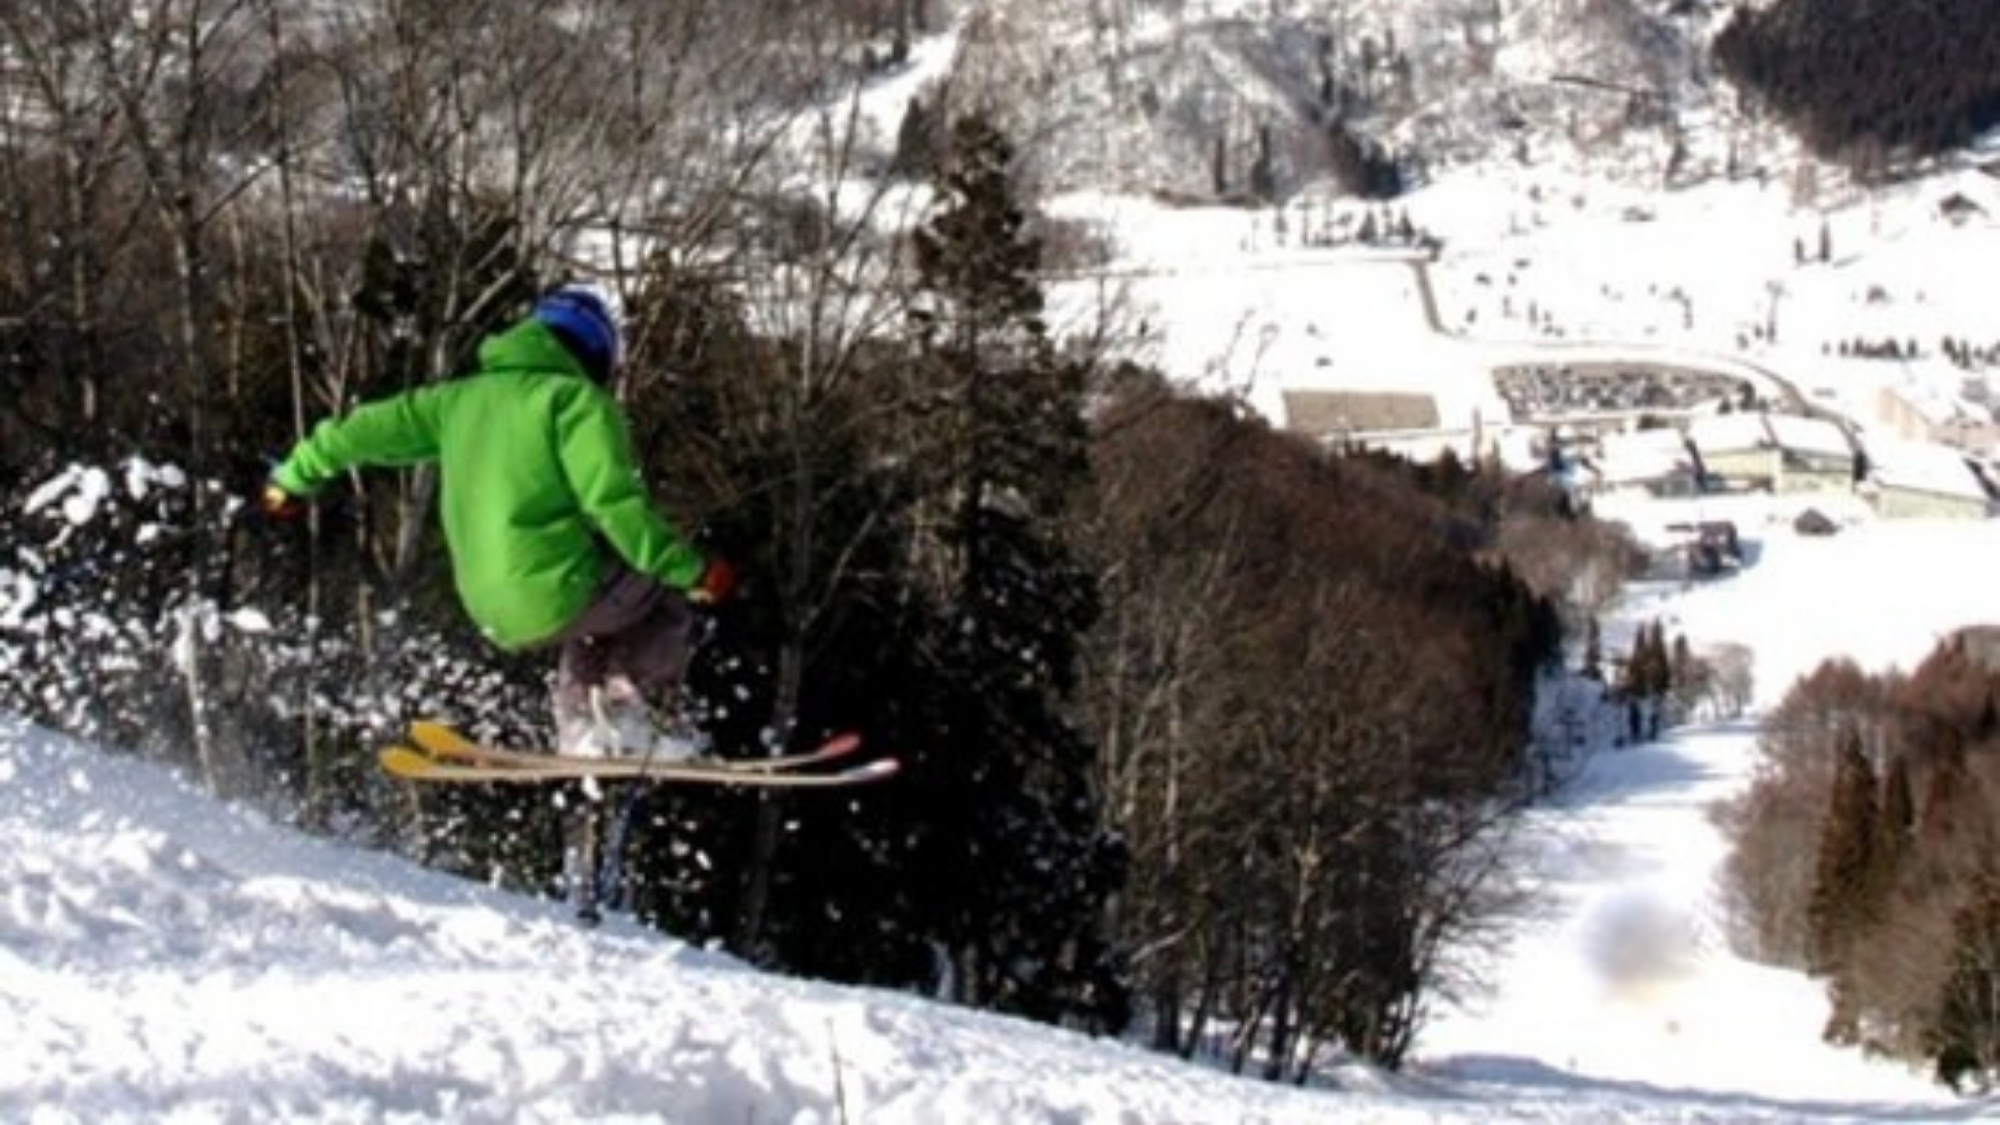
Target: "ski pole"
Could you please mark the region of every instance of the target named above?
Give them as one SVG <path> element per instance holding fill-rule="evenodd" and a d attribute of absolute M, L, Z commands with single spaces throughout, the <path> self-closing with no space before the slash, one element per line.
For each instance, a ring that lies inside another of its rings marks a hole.
<path fill-rule="evenodd" d="M 615 907 L 625 905 L 622 901 L 624 890 L 624 856 L 632 824 L 646 796 L 646 773 L 656 754 L 657 741 L 648 745 L 640 761 L 640 772 L 614 813 L 607 832 L 601 860 L 591 878 L 590 896 L 594 905 L 609 902 Z M 690 629 L 688 665 L 692 666 L 694 660 L 713 635 L 715 627 L 713 619 L 704 615 L 697 617 Z"/>

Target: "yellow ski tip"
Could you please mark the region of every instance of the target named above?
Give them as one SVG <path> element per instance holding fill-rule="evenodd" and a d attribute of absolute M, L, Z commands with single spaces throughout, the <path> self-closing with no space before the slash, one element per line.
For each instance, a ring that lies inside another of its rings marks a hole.
<path fill-rule="evenodd" d="M 478 755 L 478 746 L 449 724 L 433 719 L 417 719 L 409 724 L 410 737 L 418 746 L 432 754 L 453 757 L 474 757 Z"/>
<path fill-rule="evenodd" d="M 420 779 L 430 774 L 437 761 L 430 756 L 404 746 L 396 745 L 382 749 L 379 754 L 379 760 L 383 769 L 391 775 L 408 779 Z"/>

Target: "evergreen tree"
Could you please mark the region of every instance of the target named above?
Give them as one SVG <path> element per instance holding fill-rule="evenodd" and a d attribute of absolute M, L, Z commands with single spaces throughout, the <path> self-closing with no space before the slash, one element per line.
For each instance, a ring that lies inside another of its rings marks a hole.
<path fill-rule="evenodd" d="M 1660 735 L 1664 719 L 1666 702 L 1670 697 L 1676 681 L 1675 670 L 1667 643 L 1664 626 L 1656 621 L 1652 626 L 1648 642 L 1647 662 L 1649 679 L 1648 684 L 1650 725 L 1648 734 L 1649 738 L 1657 739 Z"/>
<path fill-rule="evenodd" d="M 896 176 L 927 177 L 935 173 L 939 157 L 940 133 L 937 108 L 925 103 L 921 97 L 912 97 L 908 103 L 898 129 L 896 144 L 890 163 L 890 172 Z"/>
<path fill-rule="evenodd" d="M 1873 855 L 1877 877 L 1873 890 L 1879 900 L 1884 900 L 1893 890 L 1897 876 L 1912 844 L 1911 836 L 1915 823 L 1915 807 L 1907 757 L 1899 755 L 1891 761 L 1885 780 L 1877 824 L 1877 838 Z"/>
<path fill-rule="evenodd" d="M 1807 955 L 1810 969 L 1833 979 L 1834 1009 L 1825 1032 L 1835 1042 L 1852 1042 L 1856 1018 L 1846 981 L 1850 949 L 1872 919 L 1868 889 L 1875 880 L 1875 851 L 1878 838 L 1877 779 L 1857 732 L 1845 732 L 1839 748 L 1828 813 L 1823 820 L 1815 864 L 1815 880 L 1807 907 Z"/>
<path fill-rule="evenodd" d="M 1620 686 L 1627 700 L 1630 737 L 1635 741 L 1657 737 L 1660 731 L 1662 702 L 1672 687 L 1673 673 L 1662 624 L 1655 622 L 1641 625 L 1634 637 Z"/>
<path fill-rule="evenodd" d="M 1071 548 L 1067 508 L 1088 484 L 1088 432 L 1082 414 L 1083 370 L 1055 355 L 1042 320 L 1038 249 L 1010 180 L 1011 146 L 993 126 L 974 116 L 958 123 L 936 182 L 941 207 L 914 238 L 919 290 L 913 320 L 935 410 L 913 440 L 928 474 L 922 486 L 931 519 L 920 521 L 915 548 L 939 609 L 935 634 L 921 642 L 933 661 L 936 739 L 910 782 L 924 801 L 927 839 L 917 861 L 930 878 L 936 942 L 949 953 L 956 999 L 1053 1020 L 1080 1016 L 1100 1025 L 1122 1023 L 1124 1002 L 1101 931 L 1103 907 L 1115 886 L 1117 867 L 1094 788 L 1095 749 L 1067 714 L 1083 636 L 1096 616 L 1096 583 Z"/>
<path fill-rule="evenodd" d="M 1675 667 L 1666 638 L 1664 624 L 1654 621 L 1650 632 L 1647 655 L 1650 693 L 1656 701 L 1663 699 L 1671 693 L 1676 682 Z"/>
<path fill-rule="evenodd" d="M 1800 132 L 1803 139 L 1820 154 L 1839 159 L 1866 177 L 1884 174 L 1896 163 L 1965 144 L 2000 121 L 2000 69 L 2000 27 L 1991 18 L 1990 0 L 1928 0 L 1924 3 L 1858 4 L 1843 0 L 1780 0 L 1769 5 L 1740 6 L 1714 41 L 1714 54 L 1726 72 L 1757 94 Z"/>
<path fill-rule="evenodd" d="M 1249 192 L 1256 201 L 1267 203 L 1276 199 L 1278 194 L 1277 174 L 1272 143 L 1272 129 L 1267 123 L 1259 126 L 1257 133 L 1257 154 L 1249 173 Z"/>
<path fill-rule="evenodd" d="M 1628 695 L 1635 699 L 1645 699 L 1651 696 L 1655 679 L 1651 663 L 1651 625 L 1642 623 L 1635 634 L 1626 661 L 1623 687 Z"/>
<path fill-rule="evenodd" d="M 2000 1075 L 2000 881 L 1990 872 L 1981 878 L 1969 902 L 1954 916 L 1950 972 L 1939 996 L 1935 1018 L 1925 1037 L 1939 1078 L 1956 1089 L 1969 1075 L 1980 1086 L 1990 1086 Z"/>

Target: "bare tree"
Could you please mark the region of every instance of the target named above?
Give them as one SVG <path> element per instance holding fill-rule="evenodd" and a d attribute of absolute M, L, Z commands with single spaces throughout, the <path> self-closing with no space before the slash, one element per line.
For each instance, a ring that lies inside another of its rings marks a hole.
<path fill-rule="evenodd" d="M 1104 575 L 1107 610 L 1093 648 L 1087 710 L 1104 750 L 1104 782 L 1118 828 L 1132 849 L 1132 878 L 1116 909 L 1159 1046 L 1185 1053 L 1215 1049 L 1235 1068 L 1259 1067 L 1268 1077 L 1302 1078 L 1329 1044 L 1393 1063 L 1411 1046 L 1428 996 L 1453 983 L 1444 949 L 1480 939 L 1510 908 L 1505 824 L 1527 794 L 1525 724 L 1483 709 L 1508 691 L 1470 686 L 1506 676 L 1505 659 L 1448 609 L 1417 609 L 1367 559 L 1394 557 L 1414 579 L 1431 547 L 1408 542 L 1381 483 L 1342 482 L 1308 450 L 1230 418 L 1225 408 L 1137 395 L 1101 417 L 1092 547 Z"/>
<path fill-rule="evenodd" d="M 231 95 L 238 84 L 256 82 L 258 29 L 249 0 L 173 0 L 138 11 L 91 4 L 88 29 L 98 80 L 104 83 L 117 109 L 121 143 L 133 154 L 153 216 L 171 248 L 175 283 L 174 366 L 181 393 L 180 415 L 190 449 L 200 456 L 212 440 L 209 402 L 216 373 L 203 322 L 213 303 L 212 226 L 227 207 L 260 179 L 264 164 L 251 149 L 248 123 Z"/>
<path fill-rule="evenodd" d="M 13 315 L 37 326 L 58 401 L 44 413 L 30 413 L 26 420 L 49 434 L 66 432 L 88 438 L 106 425 L 106 341 L 128 337 L 114 325 L 119 306 L 144 306 L 138 294 L 124 290 L 122 279 L 146 276 L 139 262 L 130 150 L 121 143 L 117 107 L 111 88 L 98 77 L 99 62 L 88 11 L 71 4 L 35 1 L 0 8 L 7 64 L 6 124 L 9 142 L 0 153 L 9 182 L 8 235 L 18 276 Z M 45 255 L 51 256 L 53 286 L 26 284 Z M 25 392 L 16 397 L 16 410 L 31 411 Z"/>

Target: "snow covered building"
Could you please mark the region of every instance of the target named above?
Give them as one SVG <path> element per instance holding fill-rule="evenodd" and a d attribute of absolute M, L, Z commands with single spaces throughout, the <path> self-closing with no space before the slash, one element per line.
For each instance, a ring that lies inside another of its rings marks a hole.
<path fill-rule="evenodd" d="M 1412 392 L 1317 389 L 1313 390 L 1285 390 L 1283 397 L 1287 429 L 1323 440 L 1343 440 L 1361 434 L 1439 429 L 1442 415 L 1434 395 Z"/>
<path fill-rule="evenodd" d="M 1879 514 L 1886 518 L 1944 518 L 1983 519 L 1995 513 L 1995 500 L 1988 486 L 1962 452 L 1932 443 L 1882 439 L 1869 442 L 1868 457 L 1870 472 L 1862 490 Z"/>
<path fill-rule="evenodd" d="M 1657 497 L 1687 497 L 1700 492 L 1700 477 L 1694 453 L 1682 432 L 1669 427 L 1606 435 L 1599 441 L 1593 462 L 1599 487 L 1606 491 L 1642 493 Z"/>
<path fill-rule="evenodd" d="M 1876 413 L 1880 423 L 1904 439 L 1937 443 L 1980 456 L 2000 456 L 2000 424 L 1993 407 L 1953 394 L 1942 393 L 1913 384 L 1884 386 L 1877 396 Z"/>
<path fill-rule="evenodd" d="M 1329 447 L 1378 449 L 1420 463 L 1434 461 L 1448 451 L 1463 461 L 1476 460 L 1495 451 L 1501 433 L 1486 431 L 1475 410 L 1468 424 L 1447 424 L 1437 396 L 1419 392 L 1341 389 L 1289 389 L 1282 392 L 1286 428 Z"/>
<path fill-rule="evenodd" d="M 1829 420 L 1784 414 L 1742 412 L 1693 419 L 1686 436 L 1709 490 L 1792 492 L 1846 490 L 1855 481 L 1858 451 L 1844 430 Z"/>

